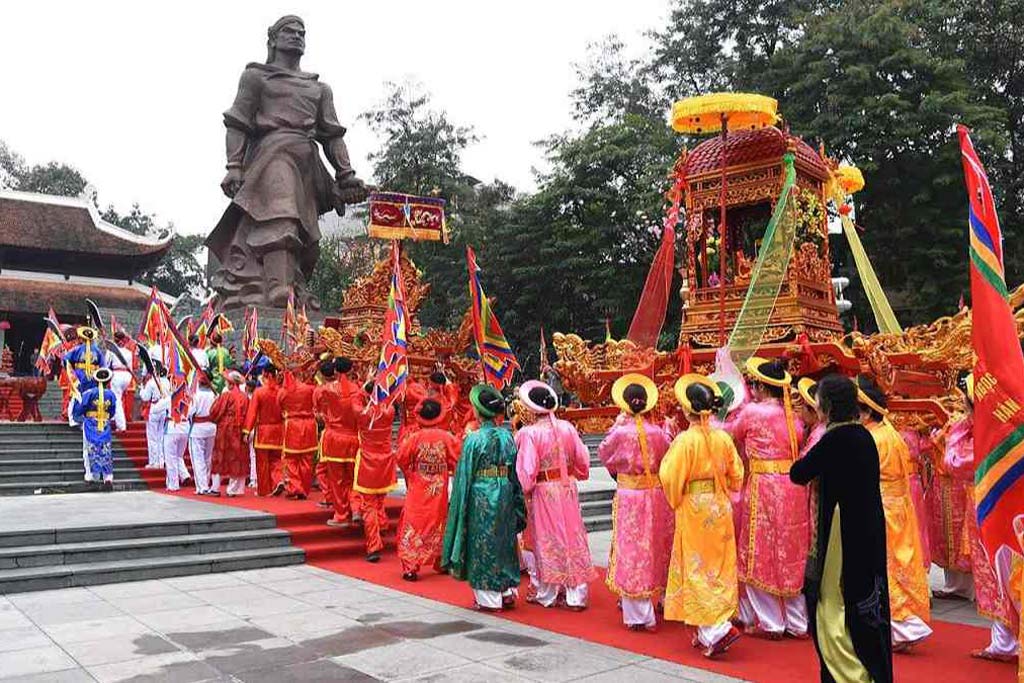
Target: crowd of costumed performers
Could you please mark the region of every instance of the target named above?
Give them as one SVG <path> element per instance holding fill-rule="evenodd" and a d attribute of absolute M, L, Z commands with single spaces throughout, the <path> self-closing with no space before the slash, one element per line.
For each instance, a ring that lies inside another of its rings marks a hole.
<path fill-rule="evenodd" d="M 743 635 L 771 640 L 815 638 L 822 658 L 853 680 L 891 680 L 891 652 L 906 652 L 931 635 L 928 571 L 933 561 L 946 572 L 941 597 L 975 599 L 980 614 L 992 621 L 990 642 L 973 656 L 1008 662 L 1016 657 L 1019 604 L 1004 590 L 982 546 L 974 508 L 973 377 L 964 371 L 958 383 L 964 414 L 929 438 L 897 430 L 888 418 L 887 397 L 869 377 L 792 378 L 784 361 L 754 357 L 745 362 L 745 386 L 735 405 L 726 405 L 733 388 L 698 374 L 685 374 L 674 385 L 678 413 L 658 417 L 659 388 L 646 375 L 626 374 L 613 383 L 612 398 L 621 411 L 597 452 L 615 482 L 612 542 L 605 584 L 618 598 L 624 625 L 633 631 L 655 631 L 659 616 L 694 627 L 693 646 L 712 658 L 723 654 Z M 322 353 L 315 363 L 291 367 L 283 354 L 248 353 L 239 364 L 215 328 L 187 337 L 164 326 L 162 341 L 103 326 L 99 311 L 90 306 L 89 324 L 62 328 L 56 363 L 66 377 L 68 421 L 82 427 L 84 478 L 102 489 L 113 486 L 112 439 L 140 405 L 148 440 L 148 467 L 164 469 L 169 491 L 191 482 L 198 496 L 280 496 L 303 501 L 318 487 L 332 527 L 363 529 L 367 561 L 379 562 L 388 523 L 383 500 L 403 477 L 406 491 L 395 540 L 403 578 L 413 582 L 428 570 L 468 581 L 478 610 L 504 610 L 516 605 L 522 571 L 530 577 L 526 603 L 584 611 L 594 571 L 576 485 L 589 477 L 590 454 L 573 424 L 556 416 L 560 397 L 550 385 L 533 379 L 503 393 L 489 384 L 476 385 L 466 396 L 438 370 L 424 382 L 409 380 L 402 401 L 371 411 L 374 380 L 356 377 L 351 359 Z M 222 315 L 214 327 L 232 329 Z M 937 472 L 933 482 L 924 481 L 925 470 Z"/>

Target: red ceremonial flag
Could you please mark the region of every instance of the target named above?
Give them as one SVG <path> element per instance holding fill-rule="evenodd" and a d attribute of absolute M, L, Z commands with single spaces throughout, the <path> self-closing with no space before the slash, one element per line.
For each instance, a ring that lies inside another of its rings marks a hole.
<path fill-rule="evenodd" d="M 54 331 L 61 329 L 60 324 L 54 310 L 51 305 L 47 315 L 47 319 L 51 324 L 47 325 L 44 336 L 39 348 L 38 358 L 36 362 L 36 367 L 41 373 L 45 375 L 49 373 L 50 363 L 54 354 L 63 348 L 63 339 Z"/>
<path fill-rule="evenodd" d="M 467 247 L 467 258 L 473 327 L 477 350 L 480 359 L 486 382 L 500 390 L 511 383 L 515 370 L 520 367 L 486 295 L 483 290 L 480 280 L 480 271 L 472 248 Z"/>
<path fill-rule="evenodd" d="M 1006 565 L 998 557 L 1008 549 L 1019 548 L 1014 530 L 1014 520 L 1024 514 L 1024 361 L 1013 313 L 1010 307 L 1005 279 L 1002 238 L 992 193 L 985 171 L 973 147 L 967 127 L 960 125 L 958 129 L 969 204 L 969 228 L 970 280 L 973 311 L 972 342 L 976 357 L 974 372 L 974 429 L 976 469 L 974 490 L 978 524 L 983 544 L 1001 579 L 1006 582 Z"/>
<path fill-rule="evenodd" d="M 661 244 L 654 258 L 639 301 L 627 334 L 628 339 L 641 347 L 656 348 L 666 315 L 668 302 L 670 298 L 675 259 L 675 230 L 671 221 L 667 220 L 663 230 Z"/>
<path fill-rule="evenodd" d="M 160 298 L 156 287 L 152 287 L 149 300 L 142 318 L 140 327 L 139 336 L 143 338 L 150 344 L 162 343 L 164 337 L 165 319 L 160 308 L 166 308 Z M 170 326 L 174 326 L 173 320 Z"/>
<path fill-rule="evenodd" d="M 543 325 L 540 326 L 540 353 L 539 368 L 542 373 L 548 370 L 550 366 L 548 356 L 547 342 L 546 341 Z"/>
<path fill-rule="evenodd" d="M 258 312 L 256 306 L 252 308 L 246 317 L 243 335 L 243 350 L 246 360 L 252 361 L 258 353 L 260 349 L 259 344 L 258 319 Z"/>

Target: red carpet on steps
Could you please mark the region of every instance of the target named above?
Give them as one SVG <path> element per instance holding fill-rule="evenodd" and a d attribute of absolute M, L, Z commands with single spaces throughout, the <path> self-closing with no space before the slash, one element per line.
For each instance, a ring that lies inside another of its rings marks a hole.
<path fill-rule="evenodd" d="M 615 597 L 603 585 L 603 574 L 591 584 L 589 610 L 578 614 L 559 609 L 550 610 L 523 603 L 515 610 L 499 614 L 503 618 L 585 640 L 748 680 L 769 683 L 789 683 L 817 680 L 817 661 L 812 643 L 805 641 L 770 642 L 744 637 L 721 659 L 708 661 L 689 645 L 693 632 L 679 623 L 661 623 L 656 633 L 634 633 L 623 628 Z M 394 522 L 385 541 L 386 547 L 380 564 L 366 563 L 361 534 L 358 530 L 339 530 L 324 525 L 330 514 L 314 505 L 320 494 L 314 493 L 313 500 L 293 501 L 281 498 L 258 498 L 251 494 L 238 499 L 200 497 L 196 499 L 275 514 L 279 527 L 291 531 L 293 544 L 306 549 L 308 563 L 328 570 L 447 604 L 470 607 L 473 599 L 467 584 L 427 571 L 415 584 L 401 580 L 401 567 L 393 549 Z M 895 656 L 896 680 L 900 683 L 930 683 L 964 681 L 972 683 L 1011 683 L 1016 677 L 1015 665 L 979 661 L 969 658 L 969 651 L 988 644 L 988 629 L 938 621 L 933 622 L 935 634 L 911 654 Z M 396 520 L 401 508 L 401 499 L 387 499 L 388 514 Z M 193 492 L 184 490 L 171 495 L 194 497 Z"/>

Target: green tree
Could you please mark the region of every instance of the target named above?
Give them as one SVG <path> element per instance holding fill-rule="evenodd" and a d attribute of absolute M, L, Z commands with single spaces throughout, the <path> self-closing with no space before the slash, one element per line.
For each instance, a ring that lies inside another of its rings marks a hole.
<path fill-rule="evenodd" d="M 965 75 L 963 61 L 931 50 L 924 28 L 913 19 L 928 0 L 898 2 L 872 0 L 858 3 L 842 3 L 830 11 L 808 18 L 800 40 L 777 51 L 763 75 L 762 89 L 776 96 L 791 127 L 808 139 L 823 141 L 831 155 L 851 160 L 864 170 L 868 185 L 857 197 L 859 222 L 866 226 L 863 241 L 898 316 L 904 324 L 928 321 L 954 308 L 959 294 L 967 288 L 965 205 L 961 165 L 953 127 L 960 122 L 975 128 L 975 137 L 986 144 L 1001 146 L 1001 134 L 996 124 L 1001 112 L 977 100 Z M 859 298 L 861 321 L 871 319 Z"/>
<path fill-rule="evenodd" d="M 364 235 L 358 236 L 328 235 L 320 241 L 320 256 L 308 284 L 309 289 L 320 301 L 324 311 L 334 311 L 340 308 L 345 291 L 356 279 L 370 272 L 376 261 L 384 254 L 383 243 L 371 239 Z"/>
<path fill-rule="evenodd" d="M 77 197 L 87 193 L 89 186 L 88 182 L 79 170 L 69 165 L 52 161 L 45 164 L 28 165 L 22 156 L 8 146 L 4 141 L 0 140 L 0 188 L 7 188 L 20 191 L 72 197 Z M 91 197 L 95 202 L 95 193 L 91 192 Z"/>
<path fill-rule="evenodd" d="M 205 238 L 201 235 L 179 235 L 175 236 L 169 249 L 161 261 L 140 274 L 137 279 L 144 284 L 155 286 L 164 291 L 177 297 L 187 292 L 200 299 L 206 288 L 205 270 L 199 259 Z M 159 238 L 163 238 L 173 232 L 173 225 L 158 226 L 155 214 L 145 213 L 136 202 L 127 214 L 121 214 L 111 205 L 100 215 L 103 219 L 134 234 Z"/>
<path fill-rule="evenodd" d="M 451 237 L 450 243 L 406 241 L 403 247 L 421 270 L 431 287 L 431 293 L 418 314 L 424 326 L 453 327 L 459 323 L 468 305 L 466 269 L 463 254 L 467 244 L 479 246 L 487 232 L 480 221 L 509 199 L 512 189 L 501 183 L 485 186 L 462 170 L 462 152 L 477 139 L 472 128 L 452 122 L 446 113 L 433 107 L 429 95 L 418 85 L 388 83 L 386 96 L 378 106 L 361 116 L 381 140 L 381 147 L 370 156 L 376 181 L 385 190 L 422 195 L 437 195 L 447 200 L 446 218 Z"/>

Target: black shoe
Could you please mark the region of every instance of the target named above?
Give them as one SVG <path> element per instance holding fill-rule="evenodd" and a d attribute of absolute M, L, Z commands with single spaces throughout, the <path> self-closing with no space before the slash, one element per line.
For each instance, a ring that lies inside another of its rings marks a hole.
<path fill-rule="evenodd" d="M 106 492 L 112 492 L 114 487 L 113 486 L 113 481 L 103 481 L 102 490 Z"/>
<path fill-rule="evenodd" d="M 271 495 L 276 497 L 281 495 L 285 491 L 285 487 L 284 483 L 279 483 L 274 489 Z"/>
<path fill-rule="evenodd" d="M 375 551 L 367 554 L 365 560 L 371 563 L 375 563 L 379 562 L 381 558 L 380 553 Z"/>
<path fill-rule="evenodd" d="M 402 575 L 403 579 L 407 581 L 414 582 L 418 580 L 418 576 L 416 572 L 407 572 Z"/>

